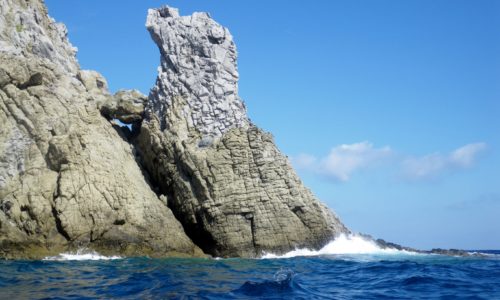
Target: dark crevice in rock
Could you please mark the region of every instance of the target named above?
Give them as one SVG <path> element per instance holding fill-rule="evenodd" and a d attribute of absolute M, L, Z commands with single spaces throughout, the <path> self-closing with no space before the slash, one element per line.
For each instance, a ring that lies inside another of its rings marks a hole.
<path fill-rule="evenodd" d="M 56 188 L 54 192 L 52 206 L 52 213 L 55 223 L 57 231 L 68 241 L 72 241 L 69 235 L 64 228 L 58 214 L 58 212 L 55 205 L 55 201 L 59 196 L 61 194 L 60 187 L 61 174 L 59 171 L 56 183 L 57 184 Z"/>
<path fill-rule="evenodd" d="M 206 253 L 217 256 L 218 254 L 218 248 L 217 243 L 212 234 L 207 228 L 207 223 L 213 222 L 213 217 L 209 215 L 206 211 L 200 208 L 195 213 L 196 223 L 194 224 L 186 218 L 186 213 L 179 208 L 183 205 L 174 205 L 176 201 L 170 201 L 171 205 L 168 205 L 183 226 L 186 233 L 196 245 L 202 249 Z M 176 163 L 176 169 L 181 178 L 186 182 L 194 195 L 201 202 L 204 197 L 201 191 L 206 188 L 198 181 L 198 177 L 194 175 L 192 170 L 187 164 L 184 158 L 177 156 L 180 152 L 178 148 L 174 159 Z M 172 199 L 182 199 L 182 196 L 176 196 L 176 189 L 173 185 L 167 188 L 172 192 L 170 192 Z"/>
<path fill-rule="evenodd" d="M 29 79 L 25 82 L 16 86 L 22 90 L 32 86 L 37 86 L 42 84 L 43 82 L 43 75 L 40 73 L 33 73 L 35 74 L 31 75 Z"/>
<path fill-rule="evenodd" d="M 51 170 L 60 173 L 61 167 L 63 164 L 67 164 L 68 162 L 67 158 L 62 154 L 60 150 L 53 141 L 49 142 L 49 146 L 46 154 L 44 157 L 47 167 Z"/>
<path fill-rule="evenodd" d="M 220 44 L 219 40 L 216 39 L 216 38 L 209 36 L 208 35 L 208 39 L 210 43 L 215 44 Z"/>
<path fill-rule="evenodd" d="M 92 226 L 90 231 L 90 235 L 89 238 L 90 242 L 94 242 L 97 238 L 96 238 L 94 233 L 94 229 L 96 225 L 96 223 L 95 218 L 93 214 L 89 214 L 90 217 L 92 221 Z"/>
<path fill-rule="evenodd" d="M 175 73 L 179 73 L 179 71 L 175 64 L 172 61 L 167 55 L 165 61 L 169 69 L 172 69 Z"/>
<path fill-rule="evenodd" d="M 57 210 L 54 205 L 53 207 L 52 205 L 52 212 L 56 225 L 56 227 L 60 235 L 61 234 L 67 241 L 71 241 L 71 239 L 69 235 L 64 229 L 62 225 L 61 221 L 58 215 Z"/>
<path fill-rule="evenodd" d="M 249 220 L 252 237 L 252 243 L 255 250 L 257 256 L 258 251 L 257 248 L 256 237 L 255 228 L 254 217 L 252 213 L 248 213 L 244 215 L 247 220 Z"/>
<path fill-rule="evenodd" d="M 196 226 L 192 225 L 188 226 L 181 221 L 181 225 L 182 224 L 186 233 L 191 240 L 206 253 L 217 256 L 217 249 L 215 240 L 209 231 L 204 228 L 203 223 L 203 212 L 199 210 L 196 214 Z M 177 216 L 174 209 L 172 209 L 178 220 L 182 220 L 182 216 Z"/>
<path fill-rule="evenodd" d="M 119 219 L 115 220 L 113 224 L 116 225 L 123 225 L 127 222 L 126 221 L 122 219 Z"/>
<path fill-rule="evenodd" d="M 103 89 L 106 85 L 104 82 L 98 79 L 96 79 L 96 86 L 101 89 Z"/>
<path fill-rule="evenodd" d="M 205 221 L 209 222 L 212 218 L 203 211 L 198 209 L 195 214 L 195 223 L 187 219 L 190 217 L 176 205 L 174 203 L 176 199 L 182 199 L 182 196 L 177 195 L 178 191 L 171 181 L 163 179 L 162 182 L 170 182 L 170 184 L 155 184 L 161 192 L 167 196 L 167 198 L 173 200 L 168 202 L 168 206 L 172 211 L 174 215 L 183 227 L 187 235 L 193 242 L 196 245 L 206 253 L 217 256 L 217 245 L 216 241 L 210 232 L 206 228 Z M 185 182 L 189 182 L 189 186 L 191 187 L 195 186 L 192 174 L 187 171 L 186 167 L 181 164 L 182 160 L 176 157 L 177 167 L 179 171 L 179 175 Z"/>

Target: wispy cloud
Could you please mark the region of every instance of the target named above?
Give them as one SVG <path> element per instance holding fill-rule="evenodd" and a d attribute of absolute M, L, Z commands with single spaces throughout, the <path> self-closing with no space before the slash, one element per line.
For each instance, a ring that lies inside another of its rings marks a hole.
<path fill-rule="evenodd" d="M 486 149 L 486 143 L 474 143 L 465 145 L 447 154 L 434 153 L 419 157 L 410 157 L 406 155 L 397 154 L 388 146 L 377 148 L 371 143 L 365 142 L 350 144 L 343 144 L 332 148 L 328 155 L 324 157 L 318 157 L 307 154 L 302 154 L 292 157 L 292 163 L 296 168 L 304 170 L 342 182 L 348 181 L 354 173 L 367 168 L 377 166 L 391 165 L 392 167 L 399 168 L 405 179 L 416 180 L 425 180 L 431 178 L 435 178 L 444 173 L 451 171 L 467 169 L 474 166 L 480 153 Z"/>
<path fill-rule="evenodd" d="M 380 161 L 385 159 L 392 154 L 392 150 L 388 146 L 380 148 L 374 148 L 373 144 L 365 141 L 365 142 L 350 144 L 344 144 L 334 147 L 326 157 L 319 159 L 314 156 L 306 154 L 302 154 L 295 157 L 292 160 L 295 166 L 300 169 L 306 169 L 322 175 L 342 181 L 346 181 L 350 179 L 351 175 L 355 172 L 373 165 Z"/>
<path fill-rule="evenodd" d="M 405 159 L 402 163 L 403 174 L 410 179 L 418 180 L 434 178 L 442 173 L 459 169 L 466 169 L 472 167 L 476 161 L 479 153 L 486 149 L 486 143 L 474 143 L 472 144 L 468 144 L 457 149 L 448 154 L 444 155 L 439 153 L 435 153 L 419 157 L 412 157 Z"/>

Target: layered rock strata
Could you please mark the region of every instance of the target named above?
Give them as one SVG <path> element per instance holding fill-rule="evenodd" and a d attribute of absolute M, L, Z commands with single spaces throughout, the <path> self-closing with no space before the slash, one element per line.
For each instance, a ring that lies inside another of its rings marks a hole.
<path fill-rule="evenodd" d="M 169 206 L 183 225 L 187 233 L 205 252 L 218 256 L 237 256 L 254 257 L 269 251 L 277 253 L 288 251 L 297 247 L 319 248 L 337 235 L 348 231 L 338 218 L 305 187 L 297 176 L 286 158 L 276 147 L 270 134 L 264 132 L 249 121 L 244 104 L 238 95 L 237 51 L 232 37 L 227 29 L 218 24 L 206 13 L 195 13 L 190 16 L 180 16 L 177 10 L 168 6 L 149 11 L 146 25 L 161 54 L 161 63 L 156 84 L 150 93 L 141 130 L 135 142 L 142 158 L 142 163 L 161 192 L 167 197 Z"/>
<path fill-rule="evenodd" d="M 42 1 L 34 0 L 0 0 L 0 258 L 37 258 L 85 246 L 106 253 L 130 255 L 202 255 L 201 251 L 186 235 L 182 227 L 167 206 L 166 199 L 155 194 L 136 160 L 135 150 L 100 113 L 99 106 L 113 98 L 108 92 L 105 79 L 96 72 L 80 70 L 75 57 L 76 50 L 67 40 L 65 27 L 50 18 Z M 125 100 L 112 107 L 116 108 L 130 99 Z M 127 117 L 136 120 L 133 115 Z"/>

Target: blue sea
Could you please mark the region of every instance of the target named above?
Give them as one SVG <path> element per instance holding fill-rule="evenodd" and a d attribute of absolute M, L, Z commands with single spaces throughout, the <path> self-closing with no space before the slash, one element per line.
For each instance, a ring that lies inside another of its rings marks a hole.
<path fill-rule="evenodd" d="M 97 254 L 69 254 L 38 261 L 0 261 L 0 299 L 225 299 L 500 299 L 500 251 L 479 251 L 488 254 L 482 257 L 455 257 L 403 252 L 352 254 L 307 254 L 303 256 L 282 257 L 259 259 L 166 259 L 102 257 Z"/>

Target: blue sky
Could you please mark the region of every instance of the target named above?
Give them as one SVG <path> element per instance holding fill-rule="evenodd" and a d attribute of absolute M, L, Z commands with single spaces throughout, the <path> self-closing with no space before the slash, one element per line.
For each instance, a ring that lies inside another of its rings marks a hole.
<path fill-rule="evenodd" d="M 78 58 L 82 68 L 96 70 L 105 75 L 113 92 L 121 88 L 136 88 L 147 94 L 155 79 L 160 55 L 144 26 L 147 8 L 168 4 L 179 8 L 182 15 L 198 11 L 208 11 L 216 21 L 229 28 L 235 39 L 239 52 L 240 94 L 247 104 L 250 117 L 257 125 L 273 133 L 280 149 L 290 157 L 307 186 L 334 210 L 351 229 L 405 245 L 427 249 L 435 247 L 500 250 L 500 2 L 493 0 L 464 1 L 454 0 L 303 1 L 96 1 L 72 1 L 46 0 L 50 15 L 67 25 L 71 42 L 79 48 Z"/>

